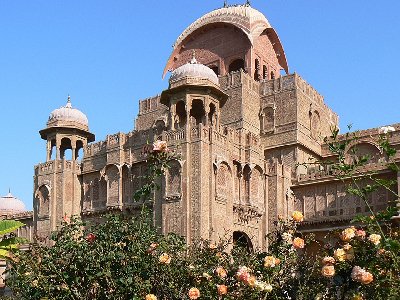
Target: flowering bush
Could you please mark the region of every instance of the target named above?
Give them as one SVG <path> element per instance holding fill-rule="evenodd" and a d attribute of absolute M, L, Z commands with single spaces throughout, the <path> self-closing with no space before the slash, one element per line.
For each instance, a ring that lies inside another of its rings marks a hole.
<path fill-rule="evenodd" d="M 391 212 L 378 214 L 373 217 L 359 217 L 356 225 L 330 234 L 318 252 L 310 252 L 308 245 L 315 242 L 312 235 L 299 232 L 296 227 L 304 220 L 301 212 L 293 212 L 290 219 L 279 218 L 274 231 L 267 236 L 269 245 L 267 252 L 257 251 L 252 252 L 238 245 L 231 245 L 229 241 L 221 241 L 217 244 L 202 239 L 187 245 L 182 237 L 171 234 L 162 237 L 153 225 L 148 201 L 150 193 L 157 187 L 155 178 L 161 175 L 172 155 L 164 142 L 156 142 L 152 149 L 144 151 L 148 155 L 149 167 L 146 183 L 134 196 L 136 200 L 143 201 L 143 208 L 140 214 L 129 218 L 122 214 L 105 216 L 101 222 L 88 224 L 77 218 L 65 218 L 60 229 L 52 235 L 53 246 L 33 244 L 28 252 L 18 253 L 12 263 L 8 284 L 19 299 L 124 299 L 128 300 L 187 299 L 244 299 L 248 300 L 269 299 L 397 299 L 400 292 L 400 277 L 398 264 L 400 248 L 399 229 L 390 223 Z M 336 245 L 327 243 L 337 240 Z"/>

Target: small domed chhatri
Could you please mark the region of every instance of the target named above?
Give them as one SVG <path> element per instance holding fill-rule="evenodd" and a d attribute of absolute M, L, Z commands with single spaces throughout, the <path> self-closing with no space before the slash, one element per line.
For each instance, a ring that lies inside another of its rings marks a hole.
<path fill-rule="evenodd" d="M 54 110 L 51 113 L 48 120 L 47 125 L 49 127 L 65 126 L 70 127 L 83 127 L 84 130 L 88 130 L 88 119 L 86 115 L 79 110 L 75 108 L 73 108 L 71 103 L 70 96 L 68 96 L 67 104 L 64 106 Z"/>
<path fill-rule="evenodd" d="M 2 215 L 20 213 L 26 211 L 26 209 L 24 203 L 20 200 L 12 195 L 10 191 L 7 195 L 0 197 L 0 214 Z"/>
<path fill-rule="evenodd" d="M 186 77 L 190 77 L 201 78 L 210 80 L 214 84 L 218 85 L 218 78 L 214 71 L 210 68 L 202 64 L 198 63 L 195 57 L 195 53 L 194 52 L 191 61 L 179 67 L 173 71 L 169 80 L 170 83 L 174 82 Z"/>

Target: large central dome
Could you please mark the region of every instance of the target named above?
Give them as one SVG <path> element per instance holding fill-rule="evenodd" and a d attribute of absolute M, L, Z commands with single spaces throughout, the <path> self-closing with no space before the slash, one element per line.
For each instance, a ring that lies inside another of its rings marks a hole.
<path fill-rule="evenodd" d="M 172 71 L 185 64 L 190 58 L 190 52 L 194 50 L 198 54 L 197 58 L 200 63 L 210 67 L 220 76 L 241 69 L 250 74 L 254 74 L 256 79 L 270 79 L 280 77 L 280 70 L 289 71 L 285 54 L 278 36 L 263 13 L 253 8 L 248 4 L 244 5 L 226 6 L 212 11 L 200 17 L 187 27 L 179 36 L 173 45 L 173 51 L 164 70 L 163 77 L 168 71 Z M 260 77 L 260 65 L 263 70 Z M 236 62 L 231 66 L 236 59 Z"/>
<path fill-rule="evenodd" d="M 206 25 L 214 23 L 227 23 L 235 25 L 243 31 L 248 36 L 249 40 L 253 43 L 254 36 L 257 36 L 264 30 L 271 27 L 266 17 L 259 11 L 248 5 L 240 5 L 236 6 L 229 6 L 214 10 L 204 15 L 188 26 L 178 38 L 174 44 L 174 48 L 178 47 L 181 42 L 185 40 L 188 36 L 196 30 Z"/>

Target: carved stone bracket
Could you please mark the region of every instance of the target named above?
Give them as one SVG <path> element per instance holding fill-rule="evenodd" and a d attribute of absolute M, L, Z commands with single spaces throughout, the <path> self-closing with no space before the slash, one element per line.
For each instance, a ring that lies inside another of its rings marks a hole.
<path fill-rule="evenodd" d="M 246 224 L 253 220 L 256 220 L 261 218 L 262 214 L 256 207 L 252 206 L 238 205 L 234 205 L 233 207 L 233 211 L 238 217 L 239 222 L 246 223 Z"/>

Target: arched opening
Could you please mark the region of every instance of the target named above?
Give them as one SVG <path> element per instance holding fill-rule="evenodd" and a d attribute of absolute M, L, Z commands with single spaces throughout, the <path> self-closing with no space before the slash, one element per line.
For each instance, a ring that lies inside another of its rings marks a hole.
<path fill-rule="evenodd" d="M 68 138 L 62 138 L 61 142 L 60 151 L 60 159 L 68 160 L 72 160 L 72 147 L 71 140 Z"/>
<path fill-rule="evenodd" d="M 246 249 L 249 253 L 253 252 L 253 245 L 251 241 L 251 240 L 246 233 L 239 231 L 234 231 L 233 234 L 233 246 L 236 247 L 240 247 Z"/>
<path fill-rule="evenodd" d="M 275 79 L 275 75 L 273 71 L 271 71 L 270 76 L 271 79 Z"/>
<path fill-rule="evenodd" d="M 183 127 L 186 123 L 187 119 L 185 105 L 184 101 L 179 101 L 176 105 L 176 113 L 175 128 L 179 128 Z"/>
<path fill-rule="evenodd" d="M 196 125 L 197 125 L 203 122 L 203 120 L 205 116 L 205 112 L 204 105 L 202 101 L 198 99 L 192 101 L 192 107 L 190 111 L 190 116 L 192 120 L 193 118 Z"/>
<path fill-rule="evenodd" d="M 50 158 L 50 160 L 55 160 L 56 158 L 56 140 L 51 140 Z"/>
<path fill-rule="evenodd" d="M 263 79 L 268 79 L 268 73 L 267 66 L 265 65 L 263 65 Z"/>
<path fill-rule="evenodd" d="M 255 64 L 254 75 L 254 79 L 255 81 L 259 81 L 260 79 L 260 64 L 259 59 L 255 59 Z"/>
<path fill-rule="evenodd" d="M 219 67 L 215 65 L 208 66 L 210 67 L 208 68 L 212 69 L 217 76 L 220 75 L 219 72 Z"/>
<path fill-rule="evenodd" d="M 77 160 L 81 160 L 83 157 L 83 141 L 79 140 L 76 143 L 75 155 L 75 159 Z"/>
<path fill-rule="evenodd" d="M 107 187 L 107 206 L 115 206 L 119 205 L 119 179 L 120 173 L 118 167 L 114 165 L 110 165 L 106 168 L 107 182 L 108 186 Z"/>
<path fill-rule="evenodd" d="M 39 218 L 44 217 L 48 217 L 50 212 L 50 192 L 46 185 L 42 185 L 38 190 L 36 194 L 36 200 L 37 214 Z"/>
<path fill-rule="evenodd" d="M 216 108 L 214 104 L 212 102 L 209 106 L 210 110 L 208 114 L 208 121 L 210 126 L 215 126 L 216 124 Z"/>
<path fill-rule="evenodd" d="M 242 59 L 236 59 L 230 63 L 229 68 L 229 72 L 239 71 L 240 69 L 244 70 L 244 60 Z"/>
<path fill-rule="evenodd" d="M 164 131 L 166 126 L 165 127 L 165 122 L 162 120 L 158 120 L 155 122 L 154 129 L 155 127 L 155 132 L 158 136 L 159 135 Z"/>

